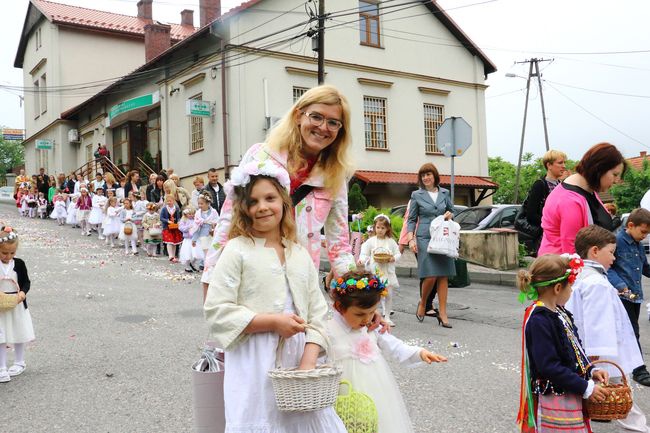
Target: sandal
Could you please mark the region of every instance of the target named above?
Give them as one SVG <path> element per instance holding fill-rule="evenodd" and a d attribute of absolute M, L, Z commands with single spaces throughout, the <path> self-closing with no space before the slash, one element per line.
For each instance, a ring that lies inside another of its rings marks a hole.
<path fill-rule="evenodd" d="M 439 311 L 437 308 L 433 308 L 433 309 L 426 312 L 425 315 L 425 316 L 434 317 L 438 317 Z"/>
<path fill-rule="evenodd" d="M 424 318 L 426 314 L 425 312 L 425 315 L 420 315 L 418 314 L 420 307 L 420 301 L 418 301 L 418 303 L 416 313 L 415 315 L 417 319 L 419 322 L 423 322 Z"/>
<path fill-rule="evenodd" d="M 647 371 L 647 369 L 643 369 L 637 373 L 633 373 L 633 380 L 642 385 L 646 386 L 650 386 L 650 372 Z"/>

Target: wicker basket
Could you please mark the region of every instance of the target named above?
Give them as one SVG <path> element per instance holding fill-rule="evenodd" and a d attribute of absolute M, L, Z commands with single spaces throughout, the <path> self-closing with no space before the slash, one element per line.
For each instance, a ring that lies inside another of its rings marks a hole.
<path fill-rule="evenodd" d="M 133 232 L 133 224 L 129 222 L 127 222 L 124 224 L 123 231 L 126 236 L 130 236 Z"/>
<path fill-rule="evenodd" d="M 326 364 L 318 366 L 312 370 L 298 370 L 294 368 L 286 369 L 281 367 L 280 362 L 282 349 L 284 345 L 284 338 L 280 338 L 277 349 L 276 368 L 268 372 L 275 393 L 277 406 L 280 411 L 302 412 L 318 410 L 334 405 L 338 394 L 340 378 L 342 374 L 342 370 L 334 365 L 332 360 L 332 365 Z M 328 338 L 324 336 L 328 346 L 328 350 L 331 354 L 331 347 Z M 315 329 L 308 325 L 306 326 L 311 329 Z"/>
<path fill-rule="evenodd" d="M 373 252 L 373 260 L 377 263 L 386 263 L 390 262 L 390 261 L 393 256 L 390 251 L 385 248 L 379 247 L 381 248 L 376 248 Z"/>
<path fill-rule="evenodd" d="M 17 294 L 7 294 L 3 292 L 0 292 L 0 312 L 10 310 L 14 308 L 21 302 Z"/>
<path fill-rule="evenodd" d="M 587 412 L 590 419 L 601 421 L 607 421 L 626 418 L 632 407 L 633 403 L 631 389 L 628 384 L 627 379 L 622 369 L 616 363 L 605 360 L 592 361 L 592 364 L 605 363 L 613 365 L 621 372 L 623 384 L 613 384 L 601 385 L 611 391 L 610 396 L 603 402 L 593 402 L 589 400 L 586 401 Z"/>

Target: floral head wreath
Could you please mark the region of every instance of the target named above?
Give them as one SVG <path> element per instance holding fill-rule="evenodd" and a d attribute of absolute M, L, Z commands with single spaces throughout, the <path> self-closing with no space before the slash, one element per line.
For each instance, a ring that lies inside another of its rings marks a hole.
<path fill-rule="evenodd" d="M 378 291 L 382 297 L 388 296 L 388 292 L 386 288 L 387 281 L 381 279 L 379 275 L 373 275 L 370 277 L 357 278 L 351 277 L 347 279 L 340 277 L 331 281 L 330 288 L 341 295 L 344 295 L 356 290 Z"/>
<path fill-rule="evenodd" d="M 373 222 L 375 222 L 379 219 L 385 219 L 390 225 L 390 218 L 386 215 L 382 213 L 380 213 L 373 218 Z"/>
<path fill-rule="evenodd" d="M 8 235 L 0 237 L 0 243 L 7 242 L 17 239 L 17 235 L 15 231 L 13 231 L 13 228 L 9 226 L 3 226 L 1 230 L 2 233 L 6 233 Z"/>
<path fill-rule="evenodd" d="M 224 187 L 227 194 L 231 195 L 235 187 L 244 187 L 251 182 L 251 176 L 256 176 L 261 175 L 275 178 L 282 186 L 284 188 L 288 191 L 290 186 L 290 180 L 288 172 L 284 169 L 270 162 L 264 161 L 256 161 L 241 165 L 234 169 L 231 173 L 230 179 Z"/>
<path fill-rule="evenodd" d="M 570 259 L 569 267 L 564 274 L 559 277 L 550 280 L 537 282 L 529 284 L 526 291 L 519 294 L 518 298 L 520 303 L 523 303 L 527 300 L 533 301 L 538 299 L 538 288 L 543 287 L 547 287 L 561 282 L 567 279 L 569 283 L 573 284 L 584 266 L 584 263 L 578 254 L 561 254 L 561 258 Z"/>

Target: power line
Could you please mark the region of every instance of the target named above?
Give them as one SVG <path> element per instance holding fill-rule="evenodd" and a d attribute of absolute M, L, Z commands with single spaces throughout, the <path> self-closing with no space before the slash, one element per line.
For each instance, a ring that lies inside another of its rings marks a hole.
<path fill-rule="evenodd" d="M 560 91 L 552 84 L 548 83 L 549 87 L 550 87 L 556 92 L 571 102 L 585 112 L 602 123 L 624 136 L 633 141 L 649 149 L 650 149 L 650 146 L 647 145 L 626 133 L 607 122 L 581 105 L 565 94 Z"/>
<path fill-rule="evenodd" d="M 486 99 L 490 99 L 508 95 L 521 92 L 526 89 L 525 88 L 521 88 L 516 90 L 502 93 L 495 95 L 486 96 L 485 100 Z"/>
<path fill-rule="evenodd" d="M 643 95 L 622 93 L 592 89 L 566 84 L 556 82 L 548 80 L 549 79 L 544 79 L 544 81 L 550 83 L 554 84 L 558 86 L 576 89 L 602 94 L 621 96 L 639 98 L 650 99 L 650 95 Z"/>

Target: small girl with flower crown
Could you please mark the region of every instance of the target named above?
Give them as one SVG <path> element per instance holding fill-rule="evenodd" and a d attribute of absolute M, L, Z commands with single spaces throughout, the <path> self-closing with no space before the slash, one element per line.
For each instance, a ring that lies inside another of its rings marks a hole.
<path fill-rule="evenodd" d="M 30 282 L 26 266 L 23 260 L 15 257 L 18 244 L 18 237 L 11 227 L 5 226 L 0 229 L 0 291 L 9 294 L 17 294 L 22 302 L 18 304 L 12 309 L 0 312 L 0 335 L 0 383 L 10 381 L 12 377 L 22 374 L 26 367 L 25 358 L 25 345 L 35 339 L 32 321 L 25 298 L 30 289 Z M 13 365 L 7 370 L 7 344 L 13 345 L 15 357 Z"/>
<path fill-rule="evenodd" d="M 308 412 L 283 412 L 278 409 L 268 371 L 274 369 L 279 340 L 282 336 L 285 340 L 279 354 L 283 367 L 310 370 L 315 368 L 319 354 L 326 346 L 324 321 L 327 313 L 327 304 L 319 288 L 317 271 L 307 250 L 296 243 L 296 232 L 288 190 L 290 184 L 287 172 L 268 163 L 258 163 L 237 167 L 224 189 L 233 201 L 232 223 L 226 244 L 219 259 L 217 272 L 213 272 L 204 306 L 205 315 L 213 338 L 225 349 L 229 367 L 225 371 L 224 386 L 226 431 L 242 433 L 267 432 L 300 433 L 345 433 L 346 429 L 332 407 Z"/>
<path fill-rule="evenodd" d="M 534 302 L 525 311 L 522 332 L 522 355 L 520 404 L 517 422 L 521 431 L 525 433 L 567 432 L 591 433 L 589 419 L 583 415 L 583 398 L 597 403 L 604 401 L 611 392 L 595 382 L 607 383 L 609 376 L 605 370 L 595 370 L 584 350 L 570 312 L 564 308 L 572 293 L 572 285 L 584 265 L 581 259 L 549 254 L 534 259 L 528 270 L 520 270 L 517 277 L 520 291 L 519 299 L 523 304 L 527 299 Z"/>
<path fill-rule="evenodd" d="M 332 280 L 330 286 L 335 310 L 333 318 L 328 321 L 327 330 L 333 345 L 334 357 L 343 370 L 342 380 L 348 380 L 355 390 L 366 394 L 373 400 L 379 416 L 377 433 L 413 432 L 409 415 L 396 381 L 385 358 L 387 358 L 405 365 L 416 365 L 422 362 L 447 362 L 446 358 L 422 348 L 408 345 L 392 335 L 368 330 L 382 297 L 386 296 L 386 281 L 382 281 L 378 276 L 365 272 L 350 272 L 341 277 Z"/>
<path fill-rule="evenodd" d="M 64 225 L 66 220 L 67 214 L 66 205 L 67 197 L 59 190 L 57 190 L 57 194 L 53 198 L 53 202 L 54 208 L 51 214 L 50 213 L 50 218 L 57 220 L 58 225 Z"/>

